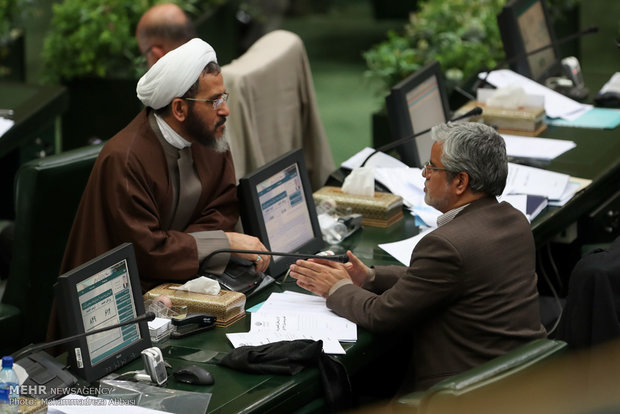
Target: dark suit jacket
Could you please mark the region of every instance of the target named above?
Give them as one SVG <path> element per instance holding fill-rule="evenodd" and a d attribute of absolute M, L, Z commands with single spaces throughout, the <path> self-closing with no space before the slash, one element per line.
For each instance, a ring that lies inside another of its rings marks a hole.
<path fill-rule="evenodd" d="M 535 264 L 535 247 L 530 226 L 524 215 L 506 203 L 498 203 L 495 198 L 483 198 L 472 203 L 461 211 L 453 220 L 425 236 L 414 249 L 409 267 L 397 266 L 377 267 L 375 280 L 362 288 L 352 285 L 344 285 L 327 298 L 327 306 L 337 313 L 373 332 L 399 331 L 413 331 L 412 365 L 403 390 L 424 389 L 440 380 L 478 365 L 535 338 L 544 337 L 546 333 L 540 321 Z"/>

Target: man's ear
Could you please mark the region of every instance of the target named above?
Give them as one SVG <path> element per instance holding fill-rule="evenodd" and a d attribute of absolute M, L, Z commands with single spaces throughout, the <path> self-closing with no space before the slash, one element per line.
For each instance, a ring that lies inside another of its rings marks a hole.
<path fill-rule="evenodd" d="M 180 98 L 174 98 L 171 104 L 171 114 L 176 120 L 180 122 L 184 122 L 187 117 L 188 111 L 188 106 L 186 101 Z"/>
<path fill-rule="evenodd" d="M 455 187 L 458 195 L 461 195 L 466 192 L 469 186 L 469 177 L 468 173 L 464 172 L 460 172 L 455 175 L 454 180 Z"/>
<path fill-rule="evenodd" d="M 155 62 L 165 55 L 166 53 L 161 45 L 153 45 L 150 50 L 150 53 L 154 59 Z"/>

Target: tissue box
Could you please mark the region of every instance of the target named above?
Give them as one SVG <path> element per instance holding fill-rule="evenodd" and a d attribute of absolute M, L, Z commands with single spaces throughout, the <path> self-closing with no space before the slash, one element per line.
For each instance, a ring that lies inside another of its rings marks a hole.
<path fill-rule="evenodd" d="M 469 120 L 474 121 L 478 120 L 488 125 L 497 127 L 500 133 L 521 135 L 536 136 L 545 130 L 547 126 L 545 122 L 545 112 L 544 107 L 523 106 L 516 109 L 509 109 L 498 107 L 487 106 L 483 103 L 475 101 L 471 101 L 457 110 L 456 116 L 463 114 L 479 105 L 483 109 L 483 113 L 478 117 L 473 117 Z"/>
<path fill-rule="evenodd" d="M 326 186 L 312 194 L 316 204 L 326 200 L 333 200 L 336 204 L 337 209 L 350 209 L 352 213 L 358 213 L 362 215 L 362 225 L 381 227 L 387 227 L 401 219 L 403 216 L 402 209 L 403 201 L 401 196 L 396 195 L 389 193 L 375 192 L 374 196 L 365 196 L 345 193 L 338 187 Z"/>
<path fill-rule="evenodd" d="M 173 305 L 186 305 L 188 309 L 188 314 L 195 313 L 203 313 L 216 316 L 216 326 L 228 326 L 245 315 L 245 307 L 246 297 L 242 293 L 225 290 L 221 290 L 218 295 L 209 295 L 201 293 L 182 291 L 170 288 L 181 286 L 180 284 L 167 283 L 157 286 L 144 294 L 144 300 L 153 299 L 160 295 L 164 295 L 170 298 Z"/>

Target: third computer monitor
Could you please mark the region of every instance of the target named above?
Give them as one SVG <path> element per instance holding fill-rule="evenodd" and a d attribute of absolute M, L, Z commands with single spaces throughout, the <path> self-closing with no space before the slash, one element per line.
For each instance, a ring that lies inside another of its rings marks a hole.
<path fill-rule="evenodd" d="M 559 72 L 560 66 L 560 56 L 556 43 L 553 29 L 546 11 L 544 0 L 512 0 L 505 5 L 497 18 L 499 28 L 506 56 L 511 62 L 510 66 L 514 71 L 542 83 L 546 78 Z M 528 56 L 527 53 L 546 46 L 550 47 Z"/>

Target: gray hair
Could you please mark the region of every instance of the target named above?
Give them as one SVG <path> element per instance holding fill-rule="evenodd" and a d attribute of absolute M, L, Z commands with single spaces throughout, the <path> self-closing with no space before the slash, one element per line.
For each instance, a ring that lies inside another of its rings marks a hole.
<path fill-rule="evenodd" d="M 491 127 L 481 123 L 465 122 L 441 124 L 433 127 L 431 132 L 433 140 L 443 145 L 442 150 L 441 162 L 446 169 L 454 174 L 465 171 L 469 176 L 469 185 L 473 193 L 482 192 L 491 195 L 500 195 L 503 191 L 506 184 L 508 169 L 505 143 L 502 137 Z"/>

